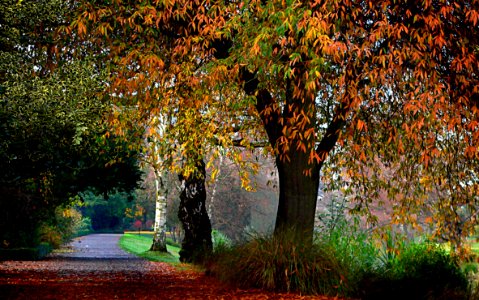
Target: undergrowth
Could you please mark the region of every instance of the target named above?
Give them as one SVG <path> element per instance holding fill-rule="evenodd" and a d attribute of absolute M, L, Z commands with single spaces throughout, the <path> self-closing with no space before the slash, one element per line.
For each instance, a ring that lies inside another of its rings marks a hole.
<path fill-rule="evenodd" d="M 223 247 L 215 251 L 213 258 L 207 264 L 207 269 L 213 274 L 226 282 L 233 283 L 242 287 L 256 287 L 278 291 L 297 291 L 302 293 L 332 295 L 347 293 L 348 288 L 346 265 L 334 255 L 334 250 L 326 244 L 316 243 L 309 247 L 297 244 L 292 237 L 291 233 L 287 232 L 273 237 L 258 237 L 242 245 L 230 247 Z"/>
<path fill-rule="evenodd" d="M 299 292 L 305 294 L 337 295 L 365 299 L 476 299 L 471 296 L 471 288 L 465 272 L 461 268 L 457 260 L 441 247 L 428 242 L 410 243 L 396 241 L 379 247 L 369 234 L 360 230 L 356 223 L 343 220 L 338 220 L 333 229 L 319 231 L 312 246 L 298 244 L 289 232 L 271 237 L 256 237 L 248 242 L 238 245 L 220 244 L 206 264 L 207 271 L 224 281 L 244 288 L 257 287 L 276 291 Z"/>
<path fill-rule="evenodd" d="M 380 256 L 379 262 L 375 269 L 364 276 L 361 282 L 361 298 L 366 299 L 417 299 L 470 299 L 470 286 L 467 275 L 461 268 L 458 260 L 453 257 L 445 250 L 436 244 L 426 242 L 416 243 L 412 242 L 403 244 L 400 251 L 395 254 L 392 252 L 386 256 Z"/>

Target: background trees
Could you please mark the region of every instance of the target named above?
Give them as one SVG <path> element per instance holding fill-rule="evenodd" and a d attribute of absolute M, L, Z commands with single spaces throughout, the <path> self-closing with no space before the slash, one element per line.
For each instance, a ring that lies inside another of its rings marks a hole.
<path fill-rule="evenodd" d="M 207 190 L 208 194 L 207 199 L 207 207 L 208 213 L 211 219 L 212 228 L 219 231 L 235 242 L 241 242 L 251 237 L 251 235 L 264 234 L 269 234 L 273 232 L 278 202 L 277 174 L 272 160 L 263 158 L 259 150 L 257 158 L 261 160 L 261 166 L 257 172 L 249 171 L 251 172 L 248 176 L 252 182 L 249 190 L 246 190 L 242 185 L 237 165 L 232 161 L 226 158 L 221 157 L 215 161 L 215 170 L 218 170 L 215 179 L 207 178 Z"/>

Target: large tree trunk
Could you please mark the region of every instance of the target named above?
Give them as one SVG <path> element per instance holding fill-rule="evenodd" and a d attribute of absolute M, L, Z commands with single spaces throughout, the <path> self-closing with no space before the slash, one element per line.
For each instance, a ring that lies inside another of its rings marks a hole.
<path fill-rule="evenodd" d="M 306 135 L 306 132 L 317 132 L 316 121 L 316 110 L 315 105 L 317 92 L 309 90 L 304 84 L 307 80 L 307 72 L 300 65 L 295 72 L 295 76 L 285 82 L 285 93 L 282 106 L 280 99 L 275 99 L 276 96 L 266 89 L 260 87 L 259 80 L 253 72 L 243 69 L 240 75 L 243 81 L 246 94 L 256 96 L 256 108 L 261 118 L 271 146 L 277 151 L 276 161 L 279 177 L 280 189 L 279 202 L 275 230 L 275 235 L 283 234 L 286 230 L 295 240 L 308 244 L 312 243 L 313 238 L 316 206 L 319 186 L 320 172 L 323 162 L 334 147 L 337 141 L 341 130 L 344 126 L 346 113 L 350 107 L 345 97 L 345 104 L 341 103 L 335 108 L 334 115 L 322 137 L 318 142 L 313 134 Z M 292 131 L 300 134 L 293 135 Z M 313 153 L 314 158 L 309 159 Z"/>
<path fill-rule="evenodd" d="M 180 195 L 180 204 L 178 216 L 182 223 L 185 235 L 182 244 L 182 248 L 180 252 L 180 261 L 185 262 L 201 262 L 212 250 L 211 225 L 206 208 L 206 189 L 205 180 L 206 174 L 205 165 L 202 159 L 198 159 L 197 164 L 198 171 L 186 178 L 179 174 L 179 178 L 182 183 L 182 191 Z"/>
<path fill-rule="evenodd" d="M 155 216 L 154 233 L 153 242 L 150 251 L 156 251 L 167 252 L 166 239 L 166 210 L 167 204 L 165 195 L 165 191 L 162 180 L 161 175 L 158 170 L 154 169 L 155 177 Z"/>
<path fill-rule="evenodd" d="M 315 215 L 319 184 L 319 164 L 308 164 L 308 158 L 307 154 L 300 151 L 290 151 L 290 161 L 283 161 L 277 157 L 276 161 L 279 178 L 279 201 L 275 229 L 275 235 L 284 234 L 293 234 L 294 239 L 310 244 L 312 242 L 315 219 Z M 304 171 L 311 168 L 311 174 L 306 175 Z"/>

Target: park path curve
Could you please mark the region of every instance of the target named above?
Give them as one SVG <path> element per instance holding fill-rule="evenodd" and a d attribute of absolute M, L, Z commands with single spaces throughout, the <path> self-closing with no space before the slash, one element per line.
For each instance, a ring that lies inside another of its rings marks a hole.
<path fill-rule="evenodd" d="M 325 297 L 308 297 L 290 294 L 279 294 L 255 290 L 242 290 L 226 286 L 220 283 L 215 279 L 198 272 L 181 270 L 164 263 L 150 262 L 137 257 L 125 252 L 118 247 L 117 242 L 121 235 L 109 234 L 96 234 L 74 239 L 63 251 L 50 255 L 47 259 L 39 261 L 6 261 L 0 262 L 0 299 L 133 299 L 284 299 L 332 299 Z"/>

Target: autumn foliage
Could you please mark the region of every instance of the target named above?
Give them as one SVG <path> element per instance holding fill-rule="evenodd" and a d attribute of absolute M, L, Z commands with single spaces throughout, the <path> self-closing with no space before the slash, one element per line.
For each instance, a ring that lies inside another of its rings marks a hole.
<path fill-rule="evenodd" d="M 210 152 L 226 151 L 242 165 L 242 160 L 234 146 L 252 147 L 259 142 L 268 142 L 270 152 L 276 159 L 280 183 L 280 196 L 276 229 L 295 227 L 300 234 L 312 235 L 320 170 L 325 182 L 352 195 L 359 211 L 368 211 L 368 205 L 384 191 L 393 202 L 393 220 L 399 223 L 407 221 L 417 224 L 417 215 L 427 209 L 434 217 L 429 220 L 437 235 L 457 242 L 472 231 L 477 214 L 478 104 L 478 1 L 355 1 L 189 1 L 117 1 L 108 2 L 96 1 L 80 1 L 78 16 L 68 29 L 105 48 L 111 61 L 109 93 L 118 96 L 118 109 L 110 116 L 118 134 L 132 122 L 153 122 L 155 115 L 165 115 L 168 126 L 162 148 L 165 161 L 193 173 L 194 163 L 184 159 L 186 153 L 195 152 L 203 157 Z"/>

